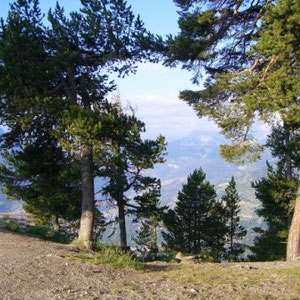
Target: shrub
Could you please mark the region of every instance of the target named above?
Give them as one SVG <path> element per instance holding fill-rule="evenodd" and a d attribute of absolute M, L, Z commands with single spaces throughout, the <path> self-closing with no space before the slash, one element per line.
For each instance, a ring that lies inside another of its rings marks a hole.
<path fill-rule="evenodd" d="M 36 226 L 34 227 L 29 227 L 25 228 L 23 232 L 27 234 L 33 235 L 45 240 L 47 240 L 59 243 L 69 243 L 70 241 L 69 237 L 65 234 L 60 232 L 55 231 L 51 228 L 44 226 Z"/>
<path fill-rule="evenodd" d="M 121 251 L 118 247 L 112 246 L 99 246 L 99 244 L 96 248 L 96 252 L 86 253 L 81 253 L 73 255 L 73 257 L 89 262 L 96 265 L 108 265 L 115 268 L 120 268 L 140 270 L 143 269 L 142 264 L 137 261 L 132 254 Z"/>
<path fill-rule="evenodd" d="M 4 221 L 4 228 L 6 229 L 14 232 L 18 232 L 20 229 L 20 227 L 16 221 L 12 220 L 6 220 L 8 221 Z"/>

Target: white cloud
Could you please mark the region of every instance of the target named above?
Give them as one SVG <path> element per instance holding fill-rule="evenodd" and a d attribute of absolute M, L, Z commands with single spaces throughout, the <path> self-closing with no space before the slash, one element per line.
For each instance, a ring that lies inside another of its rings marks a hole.
<path fill-rule="evenodd" d="M 200 140 L 202 144 L 208 144 L 215 141 L 214 140 L 211 136 L 203 136 L 205 135 L 201 136 L 200 135 L 199 140 Z"/>
<path fill-rule="evenodd" d="M 175 183 L 180 180 L 177 179 L 179 178 L 173 178 L 169 179 L 162 181 L 161 186 L 162 184 L 162 188 L 163 187 L 174 184 Z"/>
<path fill-rule="evenodd" d="M 167 139 L 167 141 L 178 139 L 188 135 L 195 130 L 208 130 L 218 132 L 217 126 L 213 122 L 209 121 L 205 118 L 199 119 L 191 108 L 187 104 L 180 100 L 179 100 L 177 96 L 162 97 L 154 95 L 128 95 L 122 99 L 125 106 L 129 101 L 133 107 L 136 108 L 136 116 L 146 123 L 147 136 L 153 138 L 159 134 L 164 135 Z M 207 142 L 209 141 L 207 137 L 203 137 L 203 141 Z"/>
<path fill-rule="evenodd" d="M 181 166 L 177 164 L 173 163 L 167 163 L 167 166 L 174 169 L 179 169 Z"/>
<path fill-rule="evenodd" d="M 248 169 L 248 165 L 244 165 L 242 166 L 238 166 L 238 170 L 244 171 Z"/>

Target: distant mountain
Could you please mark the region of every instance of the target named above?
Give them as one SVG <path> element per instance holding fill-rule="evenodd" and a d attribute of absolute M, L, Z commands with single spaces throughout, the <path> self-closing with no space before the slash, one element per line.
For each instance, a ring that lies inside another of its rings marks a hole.
<path fill-rule="evenodd" d="M 20 201 L 14 201 L 6 200 L 4 196 L 0 192 L 0 213 L 13 212 L 19 212 L 23 211 L 22 206 L 22 202 Z"/>
<path fill-rule="evenodd" d="M 232 176 L 234 176 L 237 183 L 237 187 L 241 200 L 241 221 L 248 230 L 246 241 L 249 242 L 254 238 L 250 228 L 257 226 L 263 226 L 262 219 L 256 215 L 255 210 L 259 207 L 260 203 L 255 197 L 254 191 L 251 185 L 251 181 L 260 179 L 266 175 L 266 160 L 272 161 L 272 158 L 268 152 L 264 153 L 261 160 L 253 164 L 241 166 L 237 166 L 227 163 L 219 154 L 219 146 L 227 142 L 220 134 L 209 131 L 195 131 L 185 138 L 169 143 L 167 151 L 168 153 L 165 163 L 158 166 L 153 170 L 150 171 L 151 175 L 155 176 L 161 179 L 162 185 L 162 203 L 171 207 L 176 203 L 178 191 L 182 189 L 182 184 L 186 183 L 187 176 L 197 168 L 201 167 L 206 174 L 208 179 L 215 187 L 219 199 L 224 192 L 225 188 Z"/>
<path fill-rule="evenodd" d="M 237 183 L 237 187 L 241 200 L 241 221 L 248 230 L 246 241 L 250 242 L 253 238 L 250 228 L 263 225 L 262 219 L 258 218 L 254 211 L 260 206 L 259 201 L 255 198 L 254 191 L 251 187 L 251 181 L 260 179 L 266 175 L 266 160 L 273 161 L 269 153 L 264 153 L 262 159 L 254 164 L 242 166 L 237 166 L 227 163 L 219 154 L 219 146 L 227 142 L 220 134 L 209 131 L 195 131 L 186 137 L 176 141 L 170 142 L 167 147 L 168 154 L 165 163 L 156 166 L 155 169 L 148 171 L 148 174 L 161 179 L 162 185 L 162 204 L 170 207 L 174 206 L 177 199 L 177 192 L 182 189 L 182 184 L 186 183 L 187 176 L 197 168 L 201 167 L 206 174 L 208 180 L 215 186 L 219 199 L 224 192 L 225 188 L 232 176 L 234 176 Z M 22 209 L 22 203 L 18 201 L 7 201 L 1 193 L 0 195 L 0 212 L 18 211 Z M 111 208 L 105 213 L 108 217 L 116 213 L 115 208 Z M 129 221 L 128 228 L 129 233 L 134 232 L 134 227 Z M 100 187 L 102 181 L 97 181 L 96 186 Z"/>
<path fill-rule="evenodd" d="M 22 211 L 22 202 L 20 201 L 10 201 L 6 200 L 4 194 L 3 196 L 2 192 L 0 188 L 0 213 L 7 212 L 17 212 Z M 0 135 L 3 134 L 3 131 L 0 127 Z M 0 154 L 0 162 L 2 162 L 2 158 Z"/>

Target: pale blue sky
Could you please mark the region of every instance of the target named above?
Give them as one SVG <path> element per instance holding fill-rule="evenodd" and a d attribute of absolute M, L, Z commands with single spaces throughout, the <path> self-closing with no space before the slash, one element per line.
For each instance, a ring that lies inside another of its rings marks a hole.
<path fill-rule="evenodd" d="M 126 103 L 128 100 L 133 106 L 137 108 L 137 116 L 146 123 L 147 136 L 153 138 L 159 134 L 163 134 L 168 141 L 176 140 L 185 136 L 195 130 L 208 130 L 217 131 L 216 126 L 204 119 L 198 119 L 190 107 L 177 98 L 180 90 L 188 89 L 198 89 L 190 83 L 192 74 L 179 68 L 173 69 L 166 68 L 159 64 L 149 64 L 139 65 L 137 74 L 128 76 L 124 79 L 116 79 L 122 100 Z M 131 5 L 135 14 L 139 14 L 144 22 L 147 29 L 156 34 L 165 35 L 170 34 L 174 34 L 178 31 L 177 20 L 177 9 L 172 0 L 128 0 L 127 3 Z M 80 5 L 80 0 L 59 0 L 59 2 L 67 11 L 77 10 Z M 0 0 L 0 16 L 5 17 L 7 16 L 10 0 Z M 46 13 L 50 7 L 55 7 L 56 0 L 40 0 L 42 10 Z"/>

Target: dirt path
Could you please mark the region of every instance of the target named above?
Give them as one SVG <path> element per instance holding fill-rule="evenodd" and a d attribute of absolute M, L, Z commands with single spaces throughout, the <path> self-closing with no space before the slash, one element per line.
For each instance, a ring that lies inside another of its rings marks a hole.
<path fill-rule="evenodd" d="M 207 264 L 192 266 L 173 266 L 158 264 L 151 264 L 152 271 L 140 272 L 142 271 L 118 270 L 100 266 L 96 266 L 69 259 L 62 257 L 71 252 L 70 247 L 43 241 L 34 238 L 8 232 L 0 231 L 0 300 L 17 299 L 23 300 L 30 299 L 48 300 L 59 299 L 129 299 L 166 299 L 170 300 L 177 299 L 253 299 L 260 297 L 259 299 L 300 299 L 300 286 L 300 266 L 282 263 L 274 264 L 258 264 L 253 266 L 237 264 L 226 265 L 222 264 Z M 270 272 L 270 267 L 274 268 Z"/>

